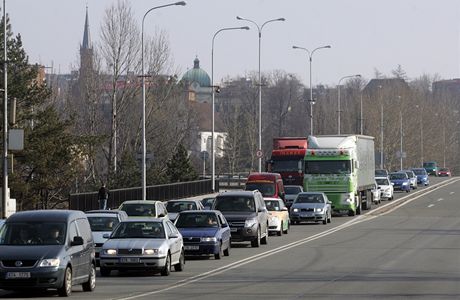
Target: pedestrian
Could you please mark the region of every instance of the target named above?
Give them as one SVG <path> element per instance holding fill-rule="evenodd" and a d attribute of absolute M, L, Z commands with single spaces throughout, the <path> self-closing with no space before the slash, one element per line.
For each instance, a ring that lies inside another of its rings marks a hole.
<path fill-rule="evenodd" d="M 107 208 L 107 200 L 109 195 L 108 194 L 108 190 L 106 187 L 105 183 L 104 182 L 99 190 L 98 195 L 99 209 L 104 210 Z"/>

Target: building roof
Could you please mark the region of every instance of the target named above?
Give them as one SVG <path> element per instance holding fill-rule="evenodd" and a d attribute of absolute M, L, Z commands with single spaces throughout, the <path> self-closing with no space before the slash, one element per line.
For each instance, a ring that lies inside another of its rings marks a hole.
<path fill-rule="evenodd" d="M 198 83 L 201 87 L 210 87 L 211 85 L 211 81 L 209 75 L 204 70 L 200 68 L 199 63 L 199 59 L 195 58 L 194 62 L 194 66 L 193 69 L 188 70 L 182 77 L 182 81 L 186 81 L 190 84 L 193 84 L 194 82 Z"/>
<path fill-rule="evenodd" d="M 84 29 L 83 39 L 81 47 L 83 49 L 91 49 L 91 42 L 90 35 L 89 24 L 88 11 L 88 7 L 86 7 L 86 13 Z"/>

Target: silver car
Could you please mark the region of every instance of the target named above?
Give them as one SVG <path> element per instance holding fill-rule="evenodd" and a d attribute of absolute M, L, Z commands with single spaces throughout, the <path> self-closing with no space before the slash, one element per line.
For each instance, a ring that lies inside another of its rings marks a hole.
<path fill-rule="evenodd" d="M 303 221 L 313 222 L 317 223 L 321 221 L 324 225 L 331 222 L 331 203 L 325 194 L 320 192 L 303 192 L 298 194 L 292 205 L 290 209 L 290 218 L 292 223 L 297 224 Z"/>
<path fill-rule="evenodd" d="M 147 218 L 138 219 L 136 218 L 120 222 L 102 248 L 100 255 L 100 272 L 102 276 L 109 276 L 112 270 L 125 270 L 160 271 L 162 276 L 169 276 L 172 265 L 176 271 L 183 271 L 185 262 L 183 239 L 180 233 L 174 225 L 169 219 Z"/>
<path fill-rule="evenodd" d="M 303 192 L 303 187 L 298 185 L 286 185 L 284 186 L 285 194 L 285 204 L 287 208 L 291 208 L 290 207 L 297 196 L 300 192 Z"/>

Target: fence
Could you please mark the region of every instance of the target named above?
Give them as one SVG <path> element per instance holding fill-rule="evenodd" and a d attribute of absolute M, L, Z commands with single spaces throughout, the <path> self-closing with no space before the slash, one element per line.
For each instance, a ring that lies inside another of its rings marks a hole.
<path fill-rule="evenodd" d="M 241 173 L 237 174 L 218 174 L 216 177 L 218 181 L 219 187 L 221 189 L 244 189 L 246 181 L 247 181 L 248 173 Z"/>
<path fill-rule="evenodd" d="M 196 196 L 213 193 L 210 179 L 203 180 L 159 185 L 146 187 L 146 198 L 148 199 L 165 201 L 172 199 L 177 199 Z M 85 211 L 99 208 L 98 201 L 98 192 L 85 193 L 71 194 L 69 198 L 69 208 L 71 209 Z M 135 187 L 137 188 L 118 189 L 110 191 L 107 207 L 112 208 L 117 208 L 123 201 L 130 200 L 138 200 L 142 199 L 142 187 Z M 219 192 L 219 183 L 216 179 L 216 192 Z"/>

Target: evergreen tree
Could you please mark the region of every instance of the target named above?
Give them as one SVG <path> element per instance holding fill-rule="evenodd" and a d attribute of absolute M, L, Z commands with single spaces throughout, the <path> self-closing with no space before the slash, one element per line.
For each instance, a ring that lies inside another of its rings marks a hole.
<path fill-rule="evenodd" d="M 141 173 L 138 162 L 133 157 L 130 152 L 126 151 L 122 154 L 119 166 L 116 174 L 114 174 L 114 180 L 109 184 L 113 187 L 122 188 L 136 187 L 140 186 L 141 182 Z"/>
<path fill-rule="evenodd" d="M 198 177 L 196 171 L 193 166 L 188 156 L 187 150 L 185 148 L 181 143 L 178 147 L 176 152 L 171 159 L 167 164 L 167 168 L 166 173 L 168 177 L 170 182 L 180 182 L 196 180 Z"/>

